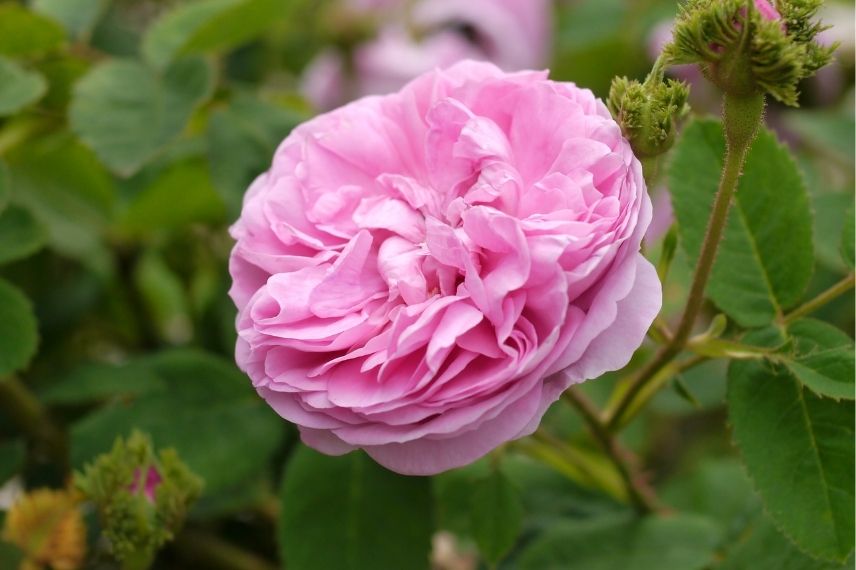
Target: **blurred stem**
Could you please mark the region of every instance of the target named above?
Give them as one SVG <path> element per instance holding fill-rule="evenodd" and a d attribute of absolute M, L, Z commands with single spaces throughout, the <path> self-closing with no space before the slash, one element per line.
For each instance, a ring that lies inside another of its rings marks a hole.
<path fill-rule="evenodd" d="M 68 446 L 66 435 L 54 423 L 41 403 L 29 389 L 15 375 L 0 379 L 0 407 L 19 429 L 32 441 L 43 446 L 47 453 L 55 464 L 65 473 L 69 471 Z"/>
<path fill-rule="evenodd" d="M 186 562 L 191 563 L 188 567 L 216 570 L 276 570 L 276 566 L 264 559 L 246 551 L 212 534 L 199 530 L 186 529 L 179 534 L 174 544 L 179 557 Z"/>
<path fill-rule="evenodd" d="M 580 412 L 592 433 L 617 469 L 623 481 L 632 504 L 637 511 L 644 514 L 658 510 L 658 502 L 653 490 L 646 482 L 643 477 L 634 467 L 630 452 L 622 447 L 620 443 L 614 435 L 608 431 L 600 419 L 599 412 L 593 403 L 583 394 L 572 388 L 565 391 L 562 397 Z"/>
<path fill-rule="evenodd" d="M 670 343 L 664 346 L 630 383 L 626 392 L 607 422 L 610 432 L 626 422 L 624 416 L 633 405 L 637 396 L 649 383 L 658 377 L 658 373 L 680 354 L 688 340 L 705 298 L 705 290 L 728 217 L 730 207 L 748 153 L 762 120 L 764 107 L 764 96 L 760 94 L 744 97 L 736 97 L 726 93 L 724 97 L 723 116 L 726 144 L 725 161 L 719 186 L 708 223 L 704 241 L 701 248 L 687 302 L 679 324 Z"/>
<path fill-rule="evenodd" d="M 786 325 L 815 311 L 853 288 L 856 281 L 856 277 L 852 273 L 828 289 L 786 315 L 781 320 L 782 324 Z"/>

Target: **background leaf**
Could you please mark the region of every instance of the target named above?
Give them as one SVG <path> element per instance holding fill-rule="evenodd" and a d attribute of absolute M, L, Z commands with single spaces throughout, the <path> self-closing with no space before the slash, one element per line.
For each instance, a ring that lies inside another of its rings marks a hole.
<path fill-rule="evenodd" d="M 26 367 L 36 352 L 38 341 L 37 324 L 30 301 L 15 287 L 0 278 L 0 339 L 4 339 L 0 344 L 0 382 L 3 376 L 18 371 Z"/>
<path fill-rule="evenodd" d="M 100 453 L 110 449 L 116 436 L 127 436 L 135 428 L 148 433 L 158 447 L 174 447 L 190 468 L 205 480 L 205 495 L 215 494 L 243 481 L 250 475 L 261 471 L 282 440 L 283 423 L 251 389 L 249 380 L 229 363 L 211 355 L 194 351 L 174 351 L 153 355 L 135 363 L 159 377 L 167 388 L 162 391 L 150 391 L 131 401 L 115 403 L 99 409 L 74 425 L 72 431 L 72 462 L 77 469 Z"/>
<path fill-rule="evenodd" d="M 797 167 L 785 148 L 779 144 L 773 134 L 765 130 L 759 134 L 748 155 L 708 287 L 708 294 L 718 307 L 743 326 L 763 326 L 799 301 L 811 278 L 813 265 L 812 222 L 808 199 Z M 691 265 L 695 263 L 703 241 L 711 206 L 717 189 L 726 145 L 720 123 L 709 120 L 697 120 L 687 126 L 675 150 L 669 173 L 669 186 L 683 248 Z"/>
<path fill-rule="evenodd" d="M 111 170 L 122 175 L 129 175 L 135 172 L 182 131 L 192 112 L 209 94 L 213 80 L 213 72 L 203 59 L 192 58 L 178 61 L 160 74 L 150 70 L 142 63 L 131 60 L 108 61 L 97 66 L 77 83 L 69 114 L 71 127 Z"/>
<path fill-rule="evenodd" d="M 854 266 L 854 238 L 854 212 L 854 208 L 851 206 L 845 213 L 844 229 L 842 233 L 841 244 L 842 255 L 845 261 L 852 270 Z"/>
<path fill-rule="evenodd" d="M 70 36 L 75 38 L 87 35 L 91 31 L 98 19 L 104 11 L 109 0 L 34 0 L 33 9 L 37 12 L 45 15 L 62 24 Z"/>
<path fill-rule="evenodd" d="M 715 544 L 715 527 L 707 519 L 686 515 L 677 515 L 669 517 L 651 517 L 640 519 L 629 517 L 614 517 L 582 522 L 565 522 L 557 524 L 532 543 L 521 555 L 520 570 L 564 570 L 570 568 L 579 568 L 587 570 L 652 570 L 692 570 L 704 568 L 712 558 Z"/>
<path fill-rule="evenodd" d="M 843 561 L 853 549 L 854 523 L 854 458 L 853 403 L 822 399 L 803 387 L 785 367 L 756 361 L 733 361 L 729 369 L 728 399 L 729 418 L 733 428 L 733 438 L 740 450 L 749 473 L 775 523 L 804 550 L 815 556 Z M 757 340 L 750 334 L 746 342 Z"/>
<path fill-rule="evenodd" d="M 325 456 L 301 446 L 288 463 L 281 492 L 280 547 L 284 565 L 291 570 L 411 570 L 427 569 L 432 528 L 432 511 L 429 479 L 401 476 L 386 470 L 359 451 L 338 457 Z"/>
<path fill-rule="evenodd" d="M 47 240 L 47 234 L 43 227 L 37 222 L 29 211 L 16 206 L 12 206 L 0 211 L 0 264 L 6 263 L 27 257 L 40 249 Z"/>
<path fill-rule="evenodd" d="M 518 490 L 499 469 L 493 469 L 488 476 L 476 483 L 470 501 L 472 531 L 481 553 L 488 563 L 495 565 L 509 552 L 516 542 L 521 529 L 523 514 L 523 508 Z"/>
<path fill-rule="evenodd" d="M 179 55 L 227 49 L 248 41 L 275 23 L 286 12 L 283 3 L 278 0 L 201 0 L 180 5 L 160 18 L 147 32 L 143 40 L 142 52 L 148 62 L 157 68 L 163 68 Z"/>
<path fill-rule="evenodd" d="M 47 89 L 47 84 L 43 77 L 36 72 L 26 70 L 14 61 L 0 56 L 0 117 L 13 114 L 42 97 Z"/>
<path fill-rule="evenodd" d="M 54 21 L 14 3 L 5 3 L 0 6 L 0 55 L 19 56 L 26 56 L 38 54 L 51 50 L 61 44 L 64 38 L 63 29 Z"/>

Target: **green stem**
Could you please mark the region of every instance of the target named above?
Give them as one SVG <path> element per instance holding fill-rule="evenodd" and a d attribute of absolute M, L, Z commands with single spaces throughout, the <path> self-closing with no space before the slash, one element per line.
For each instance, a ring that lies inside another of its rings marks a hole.
<path fill-rule="evenodd" d="M 631 382 L 624 396 L 609 419 L 607 425 L 611 431 L 625 422 L 623 417 L 638 395 L 653 378 L 681 352 L 686 344 L 705 299 L 705 291 L 727 220 L 731 202 L 736 191 L 748 151 L 762 121 L 765 98 L 761 94 L 744 97 L 738 97 L 726 93 L 724 97 L 723 118 L 727 147 L 722 175 L 713 206 L 685 308 L 671 342 L 662 348 Z"/>
<path fill-rule="evenodd" d="M 15 425 L 35 443 L 44 447 L 48 455 L 65 474 L 69 470 L 68 447 L 67 439 L 64 433 L 57 427 L 35 395 L 15 376 L 0 379 L 0 406 L 7 416 L 11 418 Z"/>
<path fill-rule="evenodd" d="M 853 288 L 856 282 L 856 278 L 852 273 L 817 296 L 794 310 L 783 317 L 781 322 L 786 325 L 815 311 Z"/>
<path fill-rule="evenodd" d="M 658 510 L 658 502 L 652 489 L 647 484 L 644 479 L 633 467 L 629 452 L 623 448 L 614 435 L 608 431 L 600 419 L 598 410 L 591 401 L 575 389 L 571 388 L 563 393 L 562 397 L 580 412 L 593 435 L 616 468 L 623 481 L 632 504 L 637 511 L 644 514 Z"/>

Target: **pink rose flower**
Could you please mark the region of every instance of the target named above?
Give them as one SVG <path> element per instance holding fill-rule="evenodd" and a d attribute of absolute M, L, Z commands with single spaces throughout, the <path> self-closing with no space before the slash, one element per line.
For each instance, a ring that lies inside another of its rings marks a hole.
<path fill-rule="evenodd" d="M 543 66 L 548 58 L 551 40 L 551 2 L 547 0 L 418 0 L 409 11 L 393 9 L 402 0 L 383 0 L 385 11 L 377 37 L 355 48 L 352 63 L 353 74 L 349 76 L 342 55 L 333 50 L 324 51 L 308 66 L 303 79 L 303 92 L 316 107 L 326 110 L 360 96 L 387 93 L 397 90 L 410 80 L 437 67 L 447 67 L 464 59 L 488 60 L 509 71 Z M 351 0 L 348 5 L 353 10 L 369 12 L 379 4 L 378 0 Z"/>
<path fill-rule="evenodd" d="M 250 186 L 240 218 L 230 230 L 237 242 L 231 255 L 232 297 L 239 310 L 236 358 L 258 392 L 281 416 L 299 426 L 304 443 L 327 454 L 341 454 L 360 447 L 385 467 L 404 474 L 431 474 L 472 462 L 504 442 L 533 433 L 549 405 L 570 385 L 625 366 L 661 306 L 661 289 L 654 268 L 640 255 L 640 243 L 652 216 L 640 165 L 603 103 L 587 90 L 548 80 L 546 72 L 505 73 L 489 63 L 461 62 L 450 69 L 426 73 L 395 94 L 365 98 L 299 126 L 277 149 L 271 168 Z"/>

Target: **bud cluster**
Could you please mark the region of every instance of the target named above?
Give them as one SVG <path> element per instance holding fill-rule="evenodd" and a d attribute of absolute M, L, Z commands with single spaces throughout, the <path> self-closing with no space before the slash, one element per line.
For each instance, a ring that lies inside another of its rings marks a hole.
<path fill-rule="evenodd" d="M 200 494 L 202 484 L 200 479 L 189 470 L 173 449 L 163 450 L 156 455 L 150 439 L 136 431 L 126 440 L 118 439 L 110 452 L 99 457 L 76 476 L 76 486 L 88 500 L 96 505 L 105 536 L 109 541 L 112 554 L 128 567 L 146 567 L 160 547 L 172 538 L 181 527 L 188 509 Z"/>
<path fill-rule="evenodd" d="M 682 7 L 674 29 L 674 39 L 665 52 L 671 64 L 699 63 L 705 76 L 727 93 L 739 97 L 768 93 L 784 104 L 797 106 L 798 82 L 812 75 L 830 61 L 836 46 L 822 46 L 815 41 L 817 34 L 826 28 L 813 20 L 823 0 L 777 0 L 774 4 L 767 0 L 688 0 Z"/>

